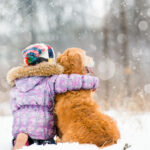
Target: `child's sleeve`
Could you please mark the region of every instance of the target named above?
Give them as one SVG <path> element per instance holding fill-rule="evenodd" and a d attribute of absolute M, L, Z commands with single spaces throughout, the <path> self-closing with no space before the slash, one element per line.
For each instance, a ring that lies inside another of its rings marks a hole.
<path fill-rule="evenodd" d="M 55 93 L 58 94 L 64 93 L 68 91 L 78 90 L 83 89 L 87 90 L 88 89 L 96 89 L 98 87 L 98 83 L 99 81 L 97 77 L 95 77 L 87 75 L 83 75 L 73 74 L 69 75 L 61 74 L 62 75 L 58 75 L 54 85 Z"/>
<path fill-rule="evenodd" d="M 82 89 L 93 89 L 94 90 L 98 88 L 99 84 L 99 79 L 96 77 L 87 75 L 83 75 L 82 78 Z"/>

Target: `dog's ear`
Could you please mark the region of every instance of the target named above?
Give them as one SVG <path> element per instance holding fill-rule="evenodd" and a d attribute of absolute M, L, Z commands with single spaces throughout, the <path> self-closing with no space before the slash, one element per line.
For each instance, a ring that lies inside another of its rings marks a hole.
<path fill-rule="evenodd" d="M 82 74 L 86 74 L 86 72 L 82 56 L 82 54 L 73 49 L 69 49 L 65 51 L 64 54 L 59 55 L 58 59 L 57 57 L 57 62 L 61 64 L 63 67 L 64 65 L 64 73 L 70 74 L 73 73 Z"/>
<path fill-rule="evenodd" d="M 80 53 L 70 53 L 70 55 L 68 55 L 68 57 L 70 64 L 74 69 L 77 68 L 78 69 L 83 67 L 84 66 L 84 62 L 82 61 L 84 61 Z"/>
<path fill-rule="evenodd" d="M 56 62 L 59 63 L 60 63 L 60 64 L 65 66 L 65 62 L 67 62 L 67 58 L 66 55 L 60 53 L 57 55 L 57 59 Z"/>
<path fill-rule="evenodd" d="M 81 53 L 72 52 L 72 54 L 71 52 L 69 56 L 68 54 L 69 65 L 70 63 L 70 69 L 73 71 L 70 73 L 82 74 L 86 74 L 85 66 L 84 65 L 84 61 L 83 57 Z"/>
<path fill-rule="evenodd" d="M 69 70 L 69 66 L 68 59 L 66 54 L 58 54 L 60 55 L 56 58 L 58 59 L 55 61 L 64 67 L 64 73 L 68 74 L 66 73 L 68 73 L 67 70 Z"/>

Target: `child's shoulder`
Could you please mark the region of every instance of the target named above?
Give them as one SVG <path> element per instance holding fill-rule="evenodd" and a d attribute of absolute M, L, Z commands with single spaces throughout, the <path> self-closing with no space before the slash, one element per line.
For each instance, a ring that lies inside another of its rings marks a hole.
<path fill-rule="evenodd" d="M 39 77 L 44 76 L 48 77 L 49 76 L 53 75 L 62 74 L 63 72 L 63 67 L 60 65 L 56 63 L 55 64 L 51 64 L 48 62 L 44 62 L 40 63 L 34 66 L 20 66 L 12 68 L 7 74 L 7 80 L 8 84 L 11 84 L 9 85 L 14 86 L 14 81 L 17 79 L 28 77 L 39 76 Z"/>

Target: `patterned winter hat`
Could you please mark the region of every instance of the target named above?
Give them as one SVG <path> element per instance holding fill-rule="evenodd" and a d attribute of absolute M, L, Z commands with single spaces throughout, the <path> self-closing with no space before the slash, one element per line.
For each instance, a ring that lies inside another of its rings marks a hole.
<path fill-rule="evenodd" d="M 44 61 L 47 61 L 51 63 L 55 60 L 55 54 L 53 50 L 50 46 L 46 44 L 41 43 L 39 44 L 34 44 L 27 47 L 22 51 L 24 59 L 24 63 L 27 65 L 34 65 Z"/>

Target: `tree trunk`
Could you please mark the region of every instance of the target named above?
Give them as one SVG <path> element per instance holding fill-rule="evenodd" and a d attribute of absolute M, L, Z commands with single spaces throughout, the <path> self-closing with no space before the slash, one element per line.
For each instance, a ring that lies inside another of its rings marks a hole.
<path fill-rule="evenodd" d="M 37 41 L 36 38 L 36 32 L 34 26 L 36 24 L 35 21 L 36 20 L 35 17 L 35 4 L 33 4 L 33 0 L 28 0 L 24 1 L 19 1 L 20 10 L 19 8 L 19 10 L 22 17 L 24 19 L 25 27 L 29 26 L 29 30 L 31 34 L 31 39 L 30 43 L 32 44 L 36 42 Z"/>
<path fill-rule="evenodd" d="M 124 38 L 122 42 L 122 47 L 124 59 L 123 58 L 123 63 L 125 78 L 125 82 L 124 82 L 126 91 L 126 93 L 127 91 L 126 96 L 131 96 L 130 81 L 130 72 L 131 74 L 130 70 L 131 71 L 129 67 L 129 63 L 128 48 L 128 33 L 127 24 L 126 13 L 125 4 L 124 6 L 125 2 L 125 1 L 123 1 L 124 3 L 122 4 L 120 4 L 120 13 L 121 27 L 121 31 Z"/>
<path fill-rule="evenodd" d="M 108 36 L 109 32 L 108 21 L 108 16 L 106 16 L 105 19 L 103 31 L 104 37 L 103 41 L 104 49 L 103 47 L 104 58 L 107 59 L 109 55 L 109 48 L 108 43 L 109 41 Z M 109 100 L 110 89 L 109 85 L 110 86 L 109 80 L 105 80 L 104 85 L 105 83 L 105 98 L 104 96 L 105 100 L 109 101 L 107 100 Z M 106 70 L 107 68 L 106 72 L 107 71 L 106 73 L 107 75 L 109 70 L 108 65 L 105 66 L 107 66 Z M 105 1 L 105 10 L 107 6 L 107 1 Z"/>

